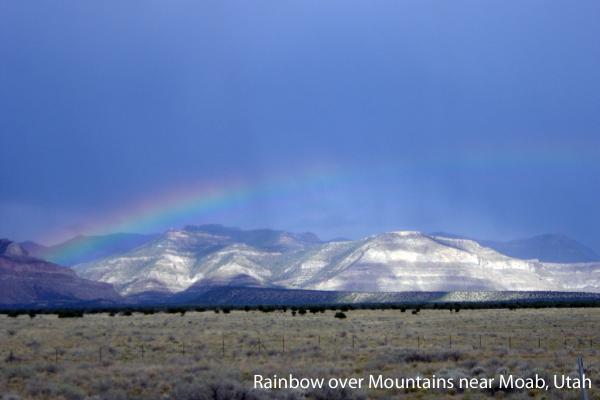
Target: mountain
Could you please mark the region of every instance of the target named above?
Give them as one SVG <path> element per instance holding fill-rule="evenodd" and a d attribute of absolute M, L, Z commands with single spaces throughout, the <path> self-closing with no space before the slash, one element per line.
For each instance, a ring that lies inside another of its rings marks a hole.
<path fill-rule="evenodd" d="M 596 254 L 593 250 L 573 239 L 565 235 L 559 234 L 545 234 L 527 238 L 508 241 L 498 241 L 473 239 L 465 236 L 444 232 L 431 233 L 432 236 L 439 236 L 458 239 L 465 239 L 474 240 L 486 247 L 489 247 L 501 253 L 511 257 L 527 260 L 538 260 L 542 262 L 555 263 L 577 263 L 596 262 L 600 261 L 600 255 Z"/>
<path fill-rule="evenodd" d="M 48 251 L 48 247 L 40 244 L 33 241 L 25 241 L 18 244 L 30 255 L 33 256 L 40 258 L 44 258 L 38 256 Z"/>
<path fill-rule="evenodd" d="M 17 243 L 10 241 L 6 239 L 0 239 L 0 257 L 11 258 L 22 258 L 28 256 L 27 251 Z"/>
<path fill-rule="evenodd" d="M 544 262 L 561 263 L 576 263 L 600 261 L 600 256 L 591 249 L 575 240 L 564 235 L 556 234 L 546 234 L 529 238 L 509 241 L 505 242 L 491 241 L 480 241 L 484 245 L 490 247 L 502 253 L 512 257 L 524 259 L 537 259 Z"/>
<path fill-rule="evenodd" d="M 213 224 L 209 225 L 194 226 L 190 225 L 185 227 L 184 231 L 192 233 L 198 233 L 211 235 L 217 237 L 226 238 L 232 242 L 241 243 L 250 246 L 273 251 L 286 251 L 303 248 L 308 245 L 321 243 L 320 239 L 314 234 L 309 232 L 299 233 L 293 233 L 277 230 L 265 229 L 243 230 L 239 228 L 226 227 L 221 225 Z"/>
<path fill-rule="evenodd" d="M 95 282 L 78 277 L 72 269 L 64 267 L 39 259 L 30 256 L 25 249 L 17 243 L 4 239 L 0 239 L 0 305 L 46 305 L 98 301 L 119 301 L 120 297 L 110 284 Z"/>
<path fill-rule="evenodd" d="M 176 292 L 184 290 L 194 284 L 205 285 L 242 284 L 256 286 L 270 285 L 272 278 L 271 268 L 284 260 L 287 255 L 303 251 L 321 243 L 314 234 L 295 234 L 282 231 L 266 230 L 243 230 L 215 225 L 202 226 L 188 226 L 181 230 L 170 230 L 154 241 L 123 255 L 115 256 L 96 262 L 82 264 L 75 267 L 80 274 L 90 279 L 112 283 L 122 295 L 149 291 Z"/>
<path fill-rule="evenodd" d="M 147 298 L 137 304 L 156 304 L 156 300 L 161 304 L 181 304 L 239 306 L 279 305 L 299 305 L 304 306 L 315 305 L 348 304 L 372 304 L 399 303 L 407 305 L 413 304 L 436 303 L 484 302 L 489 303 L 516 303 L 539 302 L 545 303 L 552 302 L 600 302 L 600 297 L 598 293 L 526 291 L 473 291 L 451 292 L 425 292 L 421 291 L 395 292 L 357 292 L 304 290 L 269 288 L 229 287 L 211 287 L 200 290 L 189 290 L 166 297 L 160 298 Z"/>
<path fill-rule="evenodd" d="M 169 231 L 157 239 L 125 254 L 75 266 L 76 271 L 86 278 L 111 283 L 122 295 L 134 295 L 146 292 L 165 293 L 180 293 L 186 291 L 203 291 L 211 287 L 242 287 L 364 292 L 430 291 L 558 291 L 567 290 L 600 291 L 600 263 L 576 264 L 547 264 L 534 260 L 525 260 L 509 257 L 472 240 L 431 235 L 410 231 L 384 233 L 353 241 L 321 242 L 314 235 L 265 230 L 246 231 L 214 225 L 209 225 Z M 577 280 L 570 276 L 577 271 Z"/>
<path fill-rule="evenodd" d="M 154 240 L 160 236 L 156 234 L 141 234 L 115 233 L 117 234 L 90 236 L 80 235 L 64 242 L 53 246 L 44 246 L 31 241 L 21 242 L 21 246 L 27 250 L 32 256 L 62 265 L 69 266 L 92 261 L 112 256 L 113 255 L 125 253 Z"/>
<path fill-rule="evenodd" d="M 513 290 L 551 290 L 556 287 L 551 283 L 540 278 L 537 271 L 540 266 L 536 263 L 513 259 L 481 246 L 474 241 L 430 236 L 418 232 L 405 231 L 378 234 L 356 242 L 331 243 L 309 253 L 308 257 L 299 259 L 285 270 L 286 274 L 280 282 L 285 286 L 307 289 L 361 291 L 402 291 Z"/>

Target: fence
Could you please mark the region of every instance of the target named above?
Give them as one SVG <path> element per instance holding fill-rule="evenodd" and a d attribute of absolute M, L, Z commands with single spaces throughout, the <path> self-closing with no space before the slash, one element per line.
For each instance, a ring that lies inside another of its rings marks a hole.
<path fill-rule="evenodd" d="M 187 342 L 183 340 L 167 342 L 122 343 L 104 344 L 82 342 L 74 346 L 66 347 L 38 345 L 31 346 L 6 343 L 2 345 L 6 363 L 43 361 L 56 363 L 64 362 L 143 361 L 160 361 L 172 356 L 215 357 L 221 358 L 230 357 L 276 356 L 306 352 L 371 352 L 397 350 L 433 351 L 438 350 L 481 351 L 489 350 L 496 351 L 500 350 L 523 351 L 570 349 L 576 350 L 593 349 L 600 347 L 600 338 L 563 337 L 547 336 L 542 337 L 502 336 L 492 334 L 480 335 L 442 335 L 432 336 L 422 335 L 396 336 L 345 335 L 327 336 L 315 334 L 306 336 L 286 336 L 258 335 L 254 336 L 246 334 L 242 336 L 226 335 L 219 337 L 211 337 L 207 340 Z"/>

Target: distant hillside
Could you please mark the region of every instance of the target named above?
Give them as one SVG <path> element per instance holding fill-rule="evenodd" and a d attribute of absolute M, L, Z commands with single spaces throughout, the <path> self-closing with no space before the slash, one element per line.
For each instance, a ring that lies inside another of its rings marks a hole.
<path fill-rule="evenodd" d="M 600 256 L 591 249 L 575 240 L 564 235 L 554 234 L 546 234 L 529 238 L 509 241 L 508 242 L 490 241 L 481 241 L 482 245 L 492 248 L 508 256 L 524 259 L 537 259 L 544 262 L 563 263 L 576 263 L 600 261 Z"/>
<path fill-rule="evenodd" d="M 95 282 L 78 277 L 73 270 L 39 259 L 32 257 L 18 244 L 5 239 L 0 239 L 0 306 L 29 304 L 36 305 L 45 305 L 86 302 L 93 301 L 108 301 L 113 302 L 122 300 L 110 284 Z"/>
<path fill-rule="evenodd" d="M 528 238 L 504 241 L 480 240 L 445 232 L 436 232 L 431 235 L 459 239 L 464 239 L 475 240 L 483 246 L 491 248 L 505 255 L 516 258 L 528 260 L 536 259 L 542 262 L 557 263 L 583 263 L 600 261 L 600 255 L 596 254 L 593 250 L 579 242 L 565 235 L 559 234 L 544 234 Z"/>
<path fill-rule="evenodd" d="M 242 282 L 250 286 L 260 286 L 270 283 L 271 268 L 276 264 L 281 264 L 288 256 L 322 244 L 315 235 L 308 233 L 293 233 L 269 229 L 244 230 L 216 225 L 205 225 L 201 226 L 188 226 L 180 230 L 170 230 L 155 240 L 127 253 L 88 263 L 80 264 L 75 267 L 79 274 L 90 279 L 112 283 L 122 295 L 149 291 L 175 292 L 184 290 L 194 284 L 238 284 Z"/>
<path fill-rule="evenodd" d="M 465 292 L 417 292 L 413 291 L 401 292 L 359 292 L 337 291 L 295 290 L 276 288 L 259 288 L 222 286 L 218 287 L 191 288 L 183 292 L 170 295 L 162 293 L 147 294 L 131 296 L 128 300 L 138 304 L 182 304 L 214 306 L 263 306 L 296 305 L 359 304 L 401 304 L 454 303 L 466 302 L 471 303 L 494 303 L 501 302 L 506 303 L 517 302 L 521 303 L 538 302 L 600 301 L 600 294 L 571 292 L 539 292 L 509 291 L 499 292 L 495 291 Z"/>
<path fill-rule="evenodd" d="M 184 231 L 209 235 L 216 237 L 228 238 L 231 241 L 241 243 L 266 250 L 281 251 L 287 251 L 302 248 L 307 245 L 322 243 L 315 234 L 309 232 L 297 233 L 292 233 L 279 230 L 265 229 L 259 229 L 243 230 L 239 228 L 225 226 L 216 224 L 211 225 L 201 225 L 197 226 L 191 225 L 184 227 Z"/>
<path fill-rule="evenodd" d="M 83 277 L 113 284 L 120 294 L 127 296 L 146 292 L 177 293 L 193 288 L 201 290 L 212 287 L 250 287 L 366 292 L 436 291 L 600 291 L 600 263 L 570 264 L 550 264 L 510 257 L 471 240 L 429 235 L 413 231 L 388 232 L 353 241 L 333 242 L 320 242 L 312 235 L 270 230 L 243 230 L 218 226 L 201 226 L 168 231 L 159 238 L 127 253 L 75 266 L 75 270 Z"/>
<path fill-rule="evenodd" d="M 21 246 L 27 250 L 30 255 L 65 266 L 72 266 L 78 264 L 92 261 L 128 252 L 157 238 L 160 235 L 150 234 L 146 235 L 142 234 L 118 233 L 108 235 L 88 236 L 80 235 L 57 245 L 47 247 L 30 241 L 21 243 Z"/>

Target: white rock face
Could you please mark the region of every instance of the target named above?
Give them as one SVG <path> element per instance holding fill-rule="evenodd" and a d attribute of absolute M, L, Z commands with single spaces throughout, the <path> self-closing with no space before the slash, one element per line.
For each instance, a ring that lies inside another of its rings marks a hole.
<path fill-rule="evenodd" d="M 308 282 L 303 288 L 327 290 L 380 291 L 406 291 L 413 290 L 436 291 L 476 290 L 551 290 L 556 288 L 552 283 L 544 280 L 536 273 L 537 263 L 509 258 L 479 245 L 472 241 L 434 237 L 415 232 L 393 232 L 367 238 L 355 250 L 339 261 L 329 264 L 319 275 L 319 279 Z"/>
<path fill-rule="evenodd" d="M 412 231 L 390 232 L 355 241 L 320 243 L 311 237 L 275 231 L 247 231 L 219 229 L 191 228 L 167 232 L 162 238 L 126 254 L 75 267 L 78 273 L 85 278 L 112 283 L 124 295 L 150 291 L 180 292 L 196 285 L 274 286 L 304 289 L 363 291 L 470 291 L 493 290 L 535 291 L 600 291 L 600 263 L 576 264 L 544 264 L 534 260 L 521 260 L 505 256 L 472 240 L 458 239 L 427 235 Z"/>
<path fill-rule="evenodd" d="M 90 263 L 74 266 L 80 276 L 88 276 L 95 280 L 112 283 L 121 294 L 127 295 L 149 291 L 180 292 L 195 284 L 235 284 L 267 286 L 271 284 L 274 274 L 273 268 L 283 256 L 282 251 L 288 253 L 302 249 L 313 243 L 313 239 L 277 231 L 243 231 L 212 226 L 198 228 L 192 227 L 182 230 L 170 230 L 157 240 L 125 254 Z M 243 242 L 254 243 L 256 248 Z"/>

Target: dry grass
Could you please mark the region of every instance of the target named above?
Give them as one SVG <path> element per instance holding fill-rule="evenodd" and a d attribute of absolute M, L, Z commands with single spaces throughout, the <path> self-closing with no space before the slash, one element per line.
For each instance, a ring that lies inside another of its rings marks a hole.
<path fill-rule="evenodd" d="M 522 398 L 580 398 L 576 391 L 472 392 L 400 391 L 314 391 L 307 393 L 279 391 L 251 391 L 253 375 L 292 374 L 303 377 L 345 377 L 381 374 L 392 377 L 437 376 L 495 376 L 504 372 L 527 377 L 535 373 L 547 376 L 557 373 L 576 375 L 576 357 L 582 355 L 593 383 L 592 398 L 600 398 L 600 393 L 596 388 L 600 383 L 600 309 L 547 309 L 543 310 L 463 310 L 459 313 L 425 310 L 416 315 L 395 310 L 346 312 L 347 319 L 336 319 L 333 312 L 292 316 L 290 311 L 269 313 L 236 311 L 226 314 L 209 311 L 201 313 L 119 316 L 87 315 L 83 318 L 61 319 L 51 316 L 9 318 L 0 315 L 0 392 L 8 399 L 170 399 L 193 400 L 198 399 L 307 398 L 320 399 L 382 398 L 485 398 L 489 397 Z"/>

